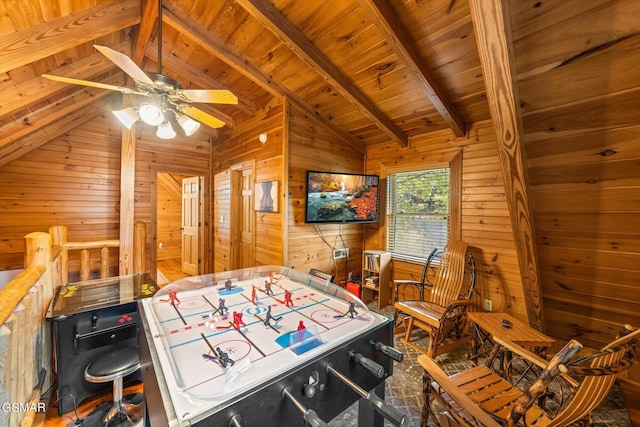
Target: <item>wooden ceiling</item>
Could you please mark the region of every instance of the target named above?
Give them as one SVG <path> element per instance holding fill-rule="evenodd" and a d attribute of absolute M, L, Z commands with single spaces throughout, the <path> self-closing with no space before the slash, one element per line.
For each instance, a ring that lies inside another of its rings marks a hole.
<path fill-rule="evenodd" d="M 470 123 L 490 118 L 468 2 L 451 0 L 410 1 L 362 0 L 319 1 L 295 0 L 196 0 L 162 0 L 162 35 L 157 34 L 158 3 L 151 0 L 25 0 L 1 2 L 0 85 L 0 158 L 14 158 L 104 110 L 102 99 L 119 106 L 119 96 L 105 90 L 54 82 L 39 77 L 45 73 L 132 87 L 123 72 L 93 48 L 94 44 L 105 45 L 131 56 L 145 71 L 158 72 L 158 40 L 162 40 L 162 73 L 179 80 L 184 88 L 229 88 L 239 97 L 238 106 L 197 105 L 232 126 L 249 118 L 276 97 L 285 96 L 364 146 L 392 140 L 405 147 L 412 136 L 446 128 L 461 137 Z"/>

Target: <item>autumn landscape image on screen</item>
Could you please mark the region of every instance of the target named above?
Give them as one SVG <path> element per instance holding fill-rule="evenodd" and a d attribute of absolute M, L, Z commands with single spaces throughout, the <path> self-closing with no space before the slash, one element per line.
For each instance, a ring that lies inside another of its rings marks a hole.
<path fill-rule="evenodd" d="M 376 222 L 378 215 L 378 189 L 379 177 L 374 175 L 361 175 L 314 172 L 308 172 L 307 189 L 306 222 L 316 223 L 321 222 Z"/>

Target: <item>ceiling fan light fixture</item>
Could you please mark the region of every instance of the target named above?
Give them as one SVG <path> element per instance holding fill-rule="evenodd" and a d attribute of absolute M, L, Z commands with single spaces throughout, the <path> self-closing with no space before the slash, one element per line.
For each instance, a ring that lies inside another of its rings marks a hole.
<path fill-rule="evenodd" d="M 169 122 L 165 122 L 160 124 L 159 124 L 157 128 L 156 136 L 162 139 L 171 139 L 175 137 L 176 136 L 176 132 L 175 131 Z"/>
<path fill-rule="evenodd" d="M 135 109 L 131 107 L 124 108 L 126 109 L 111 111 L 118 119 L 127 129 L 131 129 L 134 123 L 140 118 L 138 114 Z"/>
<path fill-rule="evenodd" d="M 161 107 L 153 103 L 143 103 L 139 108 L 138 114 L 142 120 L 146 123 L 150 125 L 156 126 L 162 124 L 164 121 L 164 114 Z"/>
<path fill-rule="evenodd" d="M 180 115 L 178 118 L 178 122 L 184 131 L 187 136 L 193 135 L 200 127 L 200 123 L 196 121 L 185 115 Z"/>

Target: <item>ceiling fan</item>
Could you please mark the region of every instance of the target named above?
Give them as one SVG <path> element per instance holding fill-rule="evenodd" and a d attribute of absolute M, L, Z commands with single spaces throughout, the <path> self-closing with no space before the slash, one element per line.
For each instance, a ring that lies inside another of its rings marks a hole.
<path fill-rule="evenodd" d="M 130 58 L 124 54 L 105 46 L 93 45 L 96 49 L 104 55 L 134 80 L 135 88 L 114 85 L 47 74 L 41 76 L 56 81 L 118 91 L 128 94 L 141 95 L 151 98 L 150 102 L 143 103 L 136 109 L 130 107 L 113 113 L 129 128 L 140 117 L 145 123 L 158 126 L 158 136 L 162 138 L 173 138 L 175 134 L 165 114 L 168 111 L 174 112 L 176 119 L 187 135 L 193 134 L 202 123 L 212 128 L 219 128 L 224 126 L 224 122 L 213 116 L 189 104 L 192 103 L 205 103 L 238 104 L 237 98 L 230 90 L 198 89 L 183 89 L 179 82 L 172 78 L 162 74 L 162 41 L 161 37 L 162 11 L 161 0 L 159 0 L 158 9 L 158 73 L 148 73 L 144 71 Z"/>

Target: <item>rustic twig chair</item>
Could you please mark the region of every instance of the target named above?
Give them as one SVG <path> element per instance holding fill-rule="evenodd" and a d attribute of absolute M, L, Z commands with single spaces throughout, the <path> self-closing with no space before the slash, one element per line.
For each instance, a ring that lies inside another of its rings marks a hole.
<path fill-rule="evenodd" d="M 617 374 L 629 368 L 633 360 L 635 347 L 640 331 L 626 325 L 618 338 L 598 352 L 586 357 L 574 358 L 575 353 L 583 346 L 573 339 L 552 358 L 549 362 L 513 343 L 496 338 L 496 343 L 543 369 L 536 381 L 526 390 L 522 391 L 485 365 L 476 366 L 448 377 L 433 359 L 420 355 L 417 360 L 425 370 L 423 378 L 424 402 L 421 425 L 425 426 L 430 417 L 437 425 L 441 425 L 432 404 L 434 399 L 440 402 L 452 424 L 466 426 L 511 426 L 522 425 L 539 427 L 566 426 L 575 423 L 582 425 L 591 424 L 590 414 L 607 396 L 613 385 Z M 558 374 L 575 390 L 570 398 L 558 408 L 555 415 L 551 415 L 535 403 L 536 398 L 541 395 Z"/>
<path fill-rule="evenodd" d="M 460 241 L 450 241 L 446 246 L 444 252 L 439 254 L 435 249 L 429 256 L 423 270 L 421 282 L 406 280 L 395 280 L 393 284 L 394 288 L 395 321 L 398 326 L 400 317 L 404 325 L 405 335 L 403 339 L 407 344 L 433 358 L 466 342 L 468 331 L 466 313 L 475 284 L 475 265 L 472 255 L 467 255 L 467 243 Z M 426 351 L 412 342 L 412 333 L 416 327 L 425 330 L 429 335 L 429 343 Z M 430 268 L 436 268 L 435 276 L 432 282 L 428 280 Z M 439 258 L 439 266 L 434 265 Z"/>

